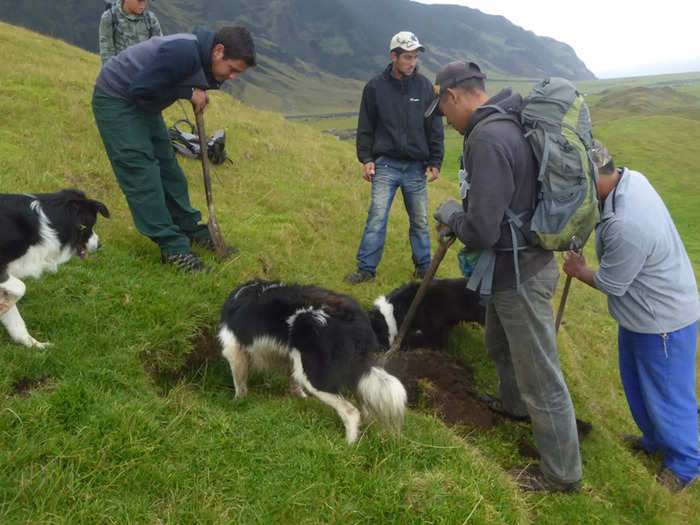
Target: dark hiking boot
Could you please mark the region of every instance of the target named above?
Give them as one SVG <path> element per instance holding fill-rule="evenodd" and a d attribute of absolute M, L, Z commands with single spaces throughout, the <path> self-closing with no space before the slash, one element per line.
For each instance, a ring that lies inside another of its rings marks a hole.
<path fill-rule="evenodd" d="M 198 238 L 190 237 L 191 244 L 196 247 L 204 248 L 211 251 L 216 252 L 216 247 L 212 238 L 210 237 Z M 236 254 L 239 250 L 233 246 L 226 245 L 225 248 L 226 251 L 229 256 Z"/>
<path fill-rule="evenodd" d="M 207 273 L 211 272 L 212 268 L 204 263 L 193 253 L 179 253 L 167 255 L 163 254 L 160 263 L 173 266 L 180 270 L 190 273 L 198 272 Z"/>
<path fill-rule="evenodd" d="M 665 487 L 672 492 L 679 492 L 689 485 L 692 482 L 685 481 L 668 468 L 664 466 L 659 471 L 656 476 L 656 481 L 661 485 Z"/>
<path fill-rule="evenodd" d="M 507 472 L 513 479 L 521 490 L 525 492 L 553 492 L 574 493 L 579 491 L 580 482 L 565 483 L 563 482 L 554 482 L 547 479 L 538 465 L 532 464 L 511 467 Z"/>
<path fill-rule="evenodd" d="M 359 269 L 356 272 L 349 274 L 344 277 L 344 280 L 353 284 L 357 284 L 365 282 L 375 280 L 375 275 L 368 271 Z"/>
<path fill-rule="evenodd" d="M 494 396 L 487 394 L 482 394 L 478 396 L 478 400 L 482 402 L 489 410 L 505 418 L 520 422 L 525 421 L 530 421 L 530 415 L 518 415 L 510 413 L 505 409 L 501 400 Z"/>

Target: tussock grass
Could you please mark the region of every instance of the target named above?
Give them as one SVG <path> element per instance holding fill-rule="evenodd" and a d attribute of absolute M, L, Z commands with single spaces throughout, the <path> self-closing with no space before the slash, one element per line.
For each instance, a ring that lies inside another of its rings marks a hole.
<path fill-rule="evenodd" d="M 369 202 L 369 185 L 362 181 L 352 146 L 274 113 L 253 110 L 215 92 L 206 119 L 207 129 L 225 128 L 232 164 L 212 167 L 216 216 L 226 239 L 241 248 L 240 254 L 222 264 L 202 253 L 216 271 L 206 276 L 186 276 L 159 265 L 157 248 L 134 230 L 126 204 L 113 178 L 89 109 L 92 85 L 99 68 L 99 57 L 22 29 L 0 24 L 0 42 L 7 58 L 0 65 L 0 178 L 4 192 L 52 191 L 74 185 L 108 204 L 113 218 L 97 221 L 104 248 L 84 262 L 73 261 L 38 281 L 27 279 L 28 291 L 19 307 L 33 335 L 54 345 L 43 352 L 18 347 L 0 332 L 0 520 L 4 523 L 397 523 L 692 523 L 700 510 L 697 486 L 675 497 L 653 483 L 655 463 L 635 456 L 620 445 L 620 435 L 634 430 L 618 380 L 614 329 L 601 295 L 574 284 L 559 342 L 562 362 L 579 416 L 595 426 L 582 448 L 585 477 L 580 495 L 526 496 L 519 494 L 503 469 L 519 462 L 516 440 L 530 436 L 528 426 L 506 422 L 489 432 L 465 428 L 449 429 L 429 414 L 409 413 L 402 436 L 394 438 L 370 424 L 355 447 L 345 446 L 341 422 L 327 406 L 285 396 L 285 378 L 278 374 L 253 375 L 248 399 L 235 401 L 227 363 L 190 360 L 198 345 L 210 344 L 222 302 L 236 284 L 256 276 L 316 284 L 352 294 L 365 305 L 410 278 L 413 268 L 407 243 L 407 221 L 401 202 L 394 203 L 384 258 L 376 281 L 353 289 L 341 277 L 352 269 Z M 695 245 L 696 206 L 684 205 L 698 193 L 693 173 L 698 159 L 688 145 L 700 138 L 700 129 L 678 116 L 616 121 L 599 131 L 617 156 L 649 175 L 665 196 L 689 247 Z M 464 325 L 455 331 L 449 350 L 474 366 L 481 389 L 494 391 L 495 375 L 483 352 L 480 329 Z M 431 185 L 430 209 L 456 193 L 455 165 L 461 137 L 451 131 L 447 136 L 448 159 L 441 179 Z M 194 206 L 206 211 L 199 163 L 184 160 Z M 457 275 L 455 256 L 449 253 L 439 271 L 442 276 Z M 183 115 L 177 104 L 165 113 L 168 123 Z M 34 380 L 36 387 L 20 394 L 17 385 Z"/>

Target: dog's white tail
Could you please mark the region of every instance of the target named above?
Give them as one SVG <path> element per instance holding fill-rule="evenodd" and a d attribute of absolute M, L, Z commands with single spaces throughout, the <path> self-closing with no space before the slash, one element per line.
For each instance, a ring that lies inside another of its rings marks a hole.
<path fill-rule="evenodd" d="M 362 405 L 363 411 L 367 411 L 373 415 L 387 428 L 391 430 L 400 431 L 406 411 L 407 395 L 405 388 L 399 380 L 388 373 L 382 368 L 373 366 L 368 373 L 363 375 L 358 383 L 358 392 Z"/>

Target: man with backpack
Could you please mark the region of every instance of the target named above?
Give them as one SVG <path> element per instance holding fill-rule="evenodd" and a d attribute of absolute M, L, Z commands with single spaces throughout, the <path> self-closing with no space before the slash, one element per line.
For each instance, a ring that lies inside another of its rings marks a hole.
<path fill-rule="evenodd" d="M 435 82 L 436 97 L 425 115 L 444 114 L 448 121 L 465 139 L 460 179 L 463 202 L 452 200 L 441 203 L 434 217 L 450 229 L 471 253 L 492 254 L 490 274 L 493 280 L 483 285 L 480 292 L 488 297 L 485 328 L 485 349 L 495 364 L 499 377 L 499 397 L 483 396 L 482 400 L 495 412 L 516 420 L 531 419 L 535 442 L 541 457 L 541 464 L 513 468 L 508 471 L 524 491 L 574 492 L 578 490 L 582 471 L 573 405 L 561 371 L 556 344 L 553 313 L 550 302 L 557 285 L 559 273 L 552 251 L 522 241 L 522 232 L 508 226 L 508 213 L 512 213 L 527 222 L 533 214 L 538 190 L 538 161 L 517 119 L 501 118 L 485 121 L 490 115 L 501 112 L 519 112 L 524 100 L 508 87 L 491 98 L 485 92 L 485 75 L 474 62 L 453 62 L 440 69 Z"/>
<path fill-rule="evenodd" d="M 610 314 L 619 323 L 618 338 L 620 373 L 629 408 L 642 436 L 625 436 L 625 440 L 636 450 L 649 454 L 663 453 L 663 466 L 656 476 L 659 483 L 677 493 L 700 475 L 700 453 L 698 445 L 698 416 L 695 389 L 695 370 L 700 302 L 693 268 L 678 232 L 662 199 L 643 175 L 627 168 L 617 168 L 605 145 L 596 141 L 592 155 L 600 173 L 598 189 L 603 205 L 602 220 L 596 228 L 596 250 L 599 261 L 598 270 L 588 269 L 584 255 L 573 252 L 568 253 L 563 266 L 565 272 L 607 295 Z"/>
<path fill-rule="evenodd" d="M 111 0 L 106 2 L 106 8 L 102 15 L 99 26 L 99 53 L 103 65 L 110 58 L 130 46 L 139 43 L 152 37 L 163 35 L 160 24 L 155 14 L 147 8 L 147 0 Z"/>
<path fill-rule="evenodd" d="M 179 34 L 153 38 L 130 47 L 108 60 L 97 77 L 92 103 L 94 117 L 117 180 L 125 196 L 138 231 L 159 245 L 162 262 L 188 272 L 207 272 L 212 270 L 190 251 L 192 243 L 213 250 L 214 245 L 206 224 L 201 224 L 201 212 L 191 207 L 187 180 L 175 156 L 161 112 L 178 99 L 190 100 L 195 114 L 204 111 L 210 100 L 205 90 L 219 88 L 223 81 L 230 80 L 256 64 L 255 47 L 250 33 L 242 26 L 226 26 L 215 33 L 203 27 L 196 27 L 193 34 Z"/>

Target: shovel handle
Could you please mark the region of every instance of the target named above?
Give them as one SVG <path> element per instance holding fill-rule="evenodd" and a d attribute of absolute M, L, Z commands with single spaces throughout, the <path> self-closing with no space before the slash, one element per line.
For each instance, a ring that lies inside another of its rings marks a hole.
<path fill-rule="evenodd" d="M 413 299 L 396 337 L 388 351 L 379 359 L 379 363 L 383 367 L 391 356 L 399 349 L 416 313 L 417 309 L 426 293 L 427 289 L 448 249 L 455 241 L 456 237 L 453 234 L 446 237 L 439 237 L 439 245 L 415 295 Z"/>
<path fill-rule="evenodd" d="M 207 143 L 204 125 L 204 121 L 203 112 L 195 112 L 196 120 L 196 124 L 198 133 L 200 149 L 200 155 L 202 166 L 204 183 L 206 195 L 207 203 L 208 206 L 212 206 L 212 196 L 211 183 L 209 171 L 209 161 L 207 153 Z"/>
<path fill-rule="evenodd" d="M 559 327 L 563 317 L 564 310 L 566 303 L 572 279 L 571 275 L 567 275 L 559 306 L 557 313 L 555 324 L 555 334 L 558 333 Z"/>
<path fill-rule="evenodd" d="M 195 112 L 196 123 L 198 132 L 200 148 L 200 155 L 207 203 L 208 211 L 208 226 L 211 237 L 213 241 L 217 257 L 220 261 L 229 257 L 229 253 L 214 214 L 211 182 L 210 178 L 207 140 L 204 127 L 204 120 L 203 111 Z"/>

